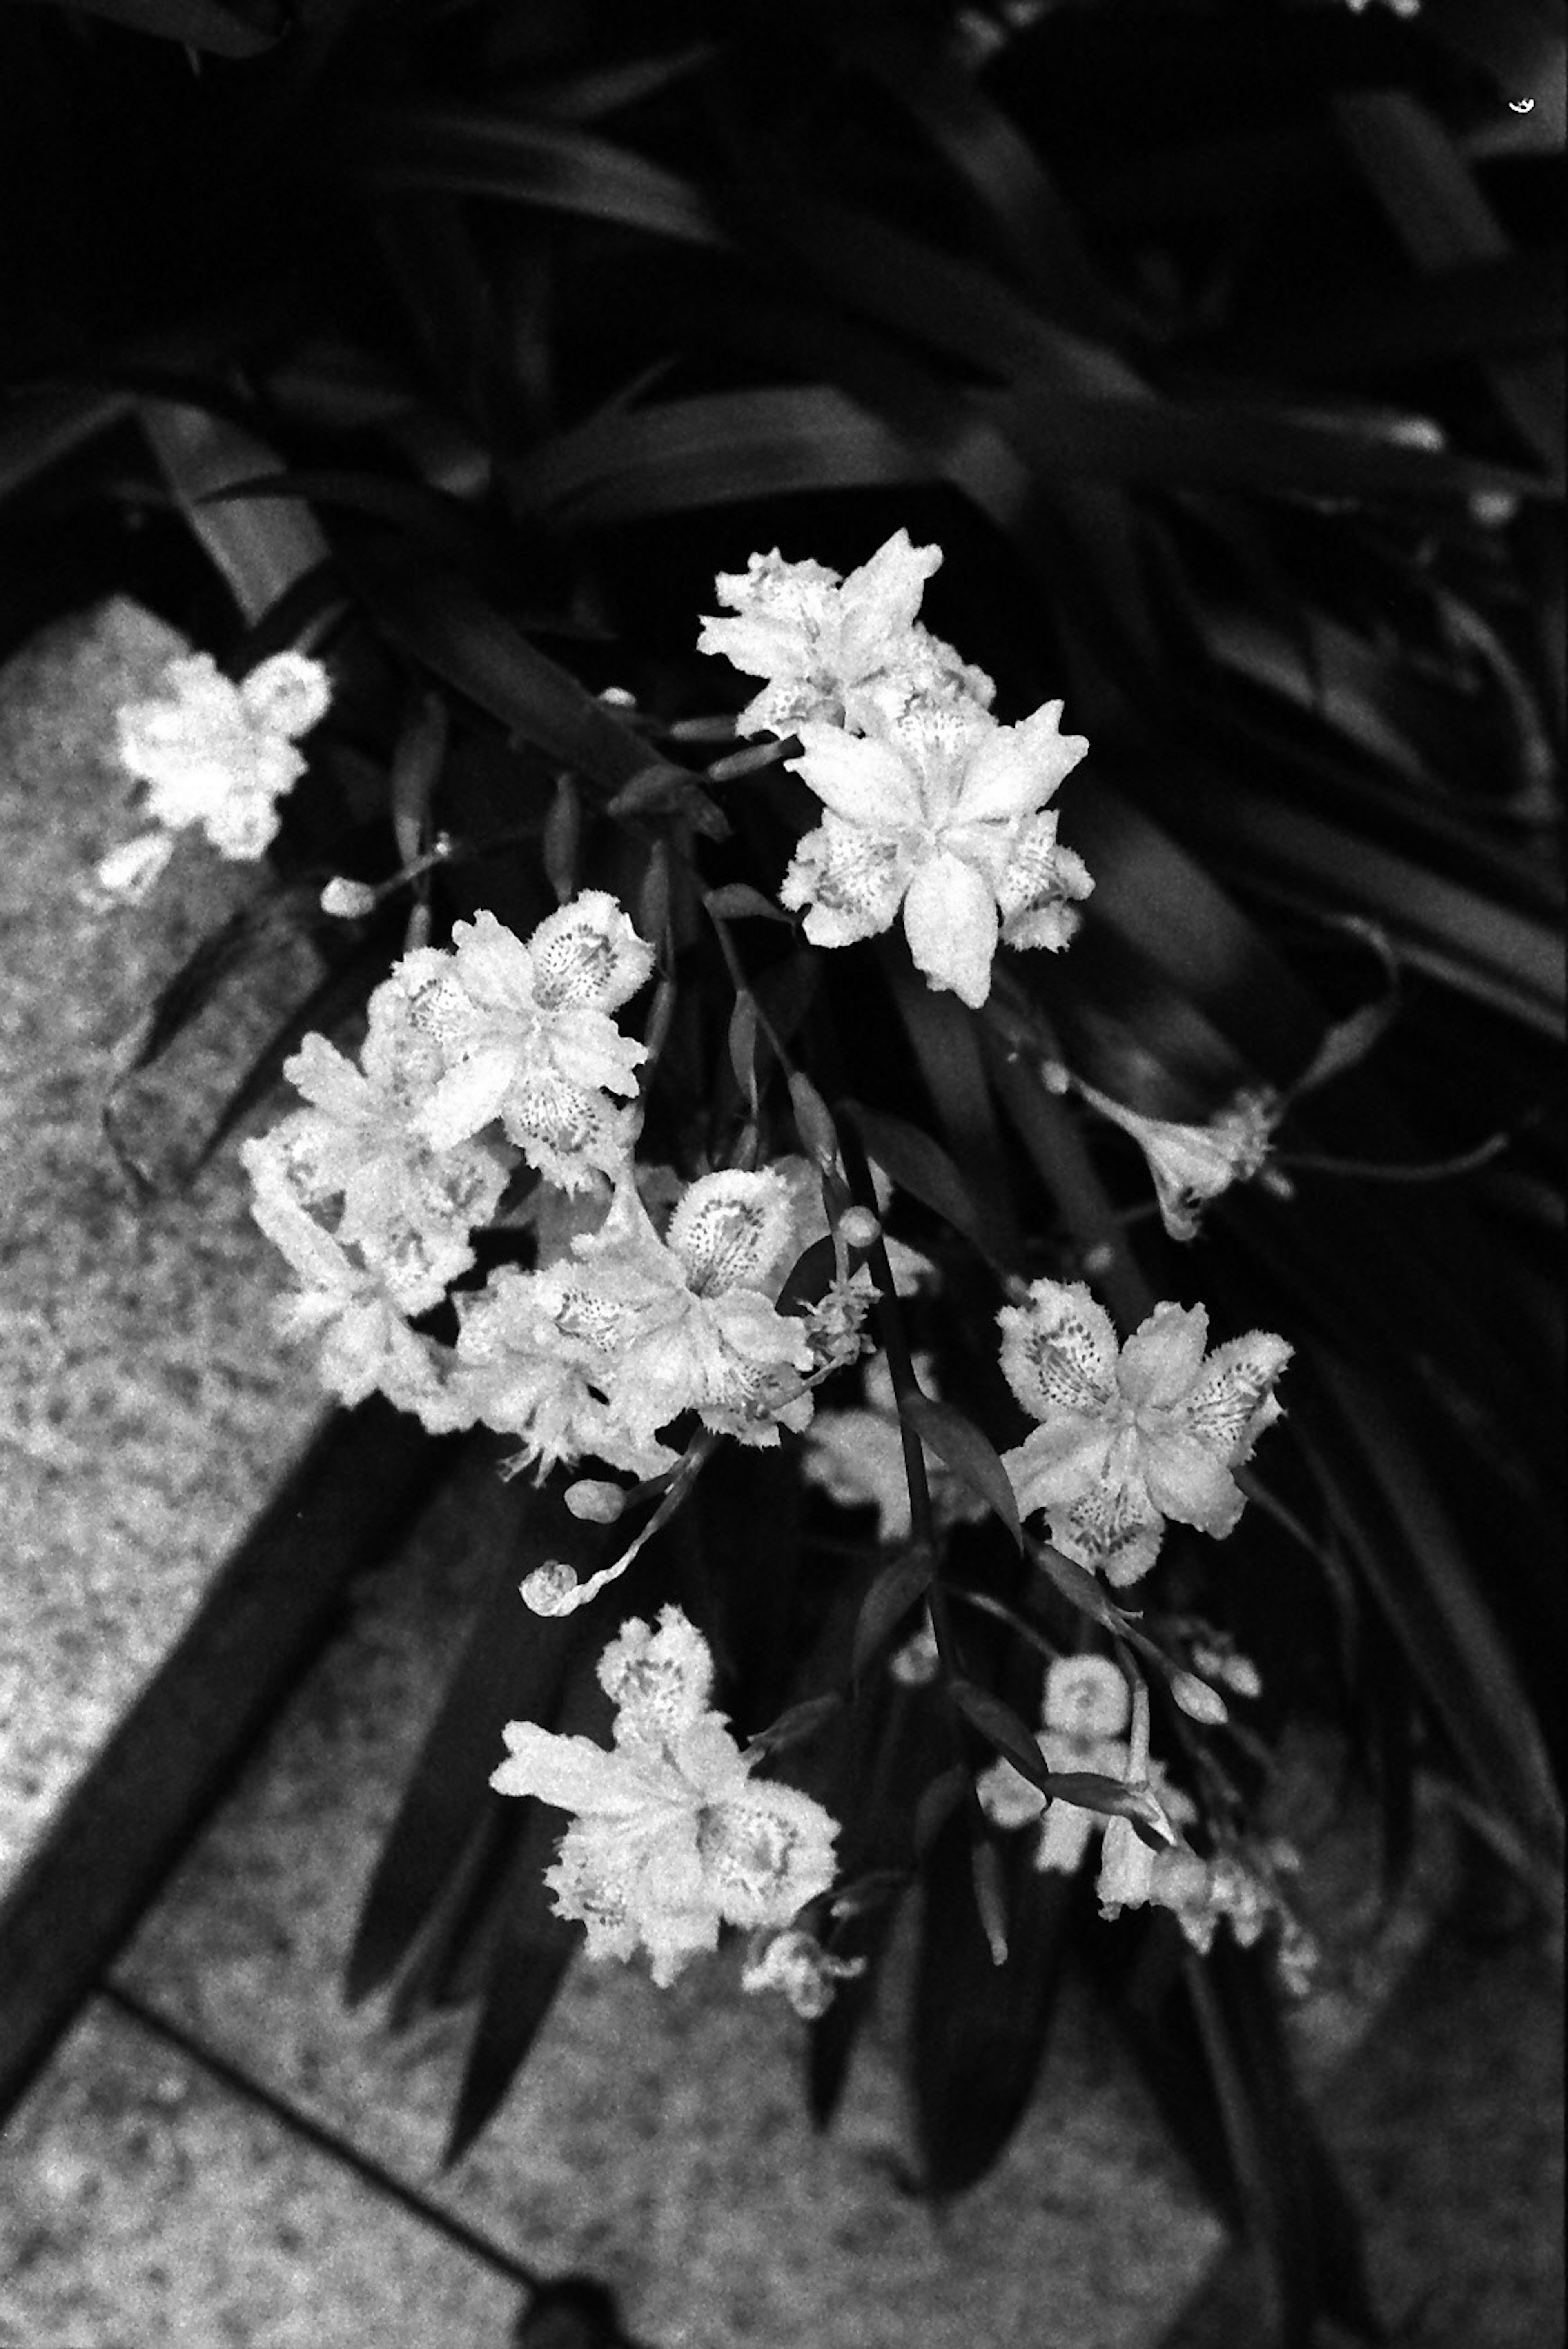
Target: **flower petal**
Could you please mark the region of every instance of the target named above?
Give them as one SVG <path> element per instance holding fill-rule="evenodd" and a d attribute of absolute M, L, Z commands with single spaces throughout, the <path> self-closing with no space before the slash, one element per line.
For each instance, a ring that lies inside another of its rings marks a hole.
<path fill-rule="evenodd" d="M 997 1318 L 1003 1338 L 1000 1365 L 1015 1396 L 1026 1411 L 1043 1422 L 1059 1408 L 1088 1414 L 1109 1413 L 1116 1400 L 1117 1337 L 1109 1317 L 1084 1283 L 1064 1284 L 1044 1278 L 1032 1284 L 1026 1306 L 1004 1308 Z"/>
<path fill-rule="evenodd" d="M 1040 810 L 1090 747 L 1085 738 L 1060 734 L 1061 700 L 1049 703 L 1016 727 L 992 726 L 979 739 L 967 763 L 954 816 L 961 822 L 992 821 L 1030 815 Z"/>
<path fill-rule="evenodd" d="M 972 1009 L 981 1007 L 988 997 L 998 928 L 998 914 L 993 893 L 971 865 L 944 851 L 939 851 L 918 869 L 904 902 L 903 923 L 914 961 L 933 986 L 953 991 Z"/>
<path fill-rule="evenodd" d="M 919 824 L 922 813 L 919 774 L 891 743 L 851 736 L 837 727 L 805 722 L 798 730 L 804 750 L 790 764 L 827 808 L 846 821 L 883 831 L 898 832 Z"/>
<path fill-rule="evenodd" d="M 1187 1396 L 1201 1369 L 1208 1331 L 1208 1314 L 1202 1306 L 1187 1309 L 1169 1301 L 1161 1303 L 1123 1346 L 1116 1376 L 1124 1396 L 1141 1408 L 1173 1407 Z"/>

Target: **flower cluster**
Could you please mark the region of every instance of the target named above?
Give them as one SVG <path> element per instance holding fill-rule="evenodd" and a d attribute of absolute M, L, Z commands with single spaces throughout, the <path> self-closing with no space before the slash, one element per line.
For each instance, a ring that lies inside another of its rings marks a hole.
<path fill-rule="evenodd" d="M 998 937 L 1012 947 L 1061 948 L 1072 936 L 1092 881 L 1080 857 L 1056 842 L 1056 819 L 1045 804 L 1088 749 L 1085 739 L 1061 733 L 1062 703 L 1049 702 L 1019 725 L 1002 725 L 991 714 L 992 682 L 915 620 L 924 584 L 941 560 L 938 548 L 915 548 L 902 530 L 846 580 L 816 563 L 785 564 L 776 552 L 753 557 L 746 574 L 719 577 L 718 595 L 734 616 L 705 621 L 698 644 L 768 683 L 741 715 L 742 728 L 796 736 L 801 746 L 789 761 L 826 808 L 823 823 L 801 841 L 779 894 L 784 905 L 803 914 L 811 942 L 832 948 L 886 931 L 900 912 L 913 959 L 932 988 L 954 991 L 971 1008 L 986 1001 Z"/>
<path fill-rule="evenodd" d="M 827 1227 L 819 1184 L 804 1160 L 680 1179 L 634 1162 L 632 1094 L 645 1046 L 620 1031 L 612 1016 L 648 978 L 653 956 L 612 896 L 586 890 L 521 942 L 488 911 L 455 926 L 451 948 L 410 951 L 373 995 L 358 1064 L 312 1034 L 284 1070 L 306 1103 L 244 1149 L 257 1220 L 296 1268 L 301 1286 L 280 1309 L 285 1330 L 317 1338 L 326 1384 L 350 1403 L 378 1390 L 440 1431 L 482 1423 L 520 1439 L 519 1464 L 546 1469 L 590 1455 L 641 1478 L 664 1474 L 680 1456 L 659 1436 L 685 1413 L 746 1444 L 770 1444 L 810 1420 L 814 1383 L 860 1350 L 859 1328 L 875 1291 L 863 1269 L 834 1281 L 815 1306 L 784 1315 L 775 1302 L 792 1264 Z M 535 1235 L 535 1268 L 504 1267 L 454 1299 L 458 1334 L 450 1344 L 412 1328 L 474 1264 L 472 1233 L 493 1219 L 519 1161 L 542 1176 L 524 1211 Z"/>
<path fill-rule="evenodd" d="M 278 830 L 277 803 L 306 769 L 297 741 L 325 717 L 330 701 L 330 682 L 323 665 L 296 651 L 271 656 L 236 683 L 223 675 L 207 654 L 171 659 L 158 697 L 126 705 L 118 712 L 118 749 L 123 765 L 144 785 L 146 810 L 158 828 L 112 852 L 97 869 L 99 885 L 110 894 L 135 895 L 148 887 L 168 859 L 177 832 L 198 827 L 224 858 L 240 861 L 260 858 Z"/>
<path fill-rule="evenodd" d="M 1002 1309 L 1002 1368 L 1018 1401 L 1041 1424 L 1003 1459 L 1023 1516 L 1045 1512 L 1053 1541 L 1064 1555 L 1121 1586 L 1140 1578 L 1155 1562 L 1168 1518 L 1222 1537 L 1233 1530 L 1244 1505 L 1233 1471 L 1247 1460 L 1258 1434 L 1281 1416 L 1272 1390 L 1293 1350 L 1276 1336 L 1256 1331 L 1205 1353 L 1208 1322 L 1205 1309 L 1164 1302 L 1119 1349 L 1111 1320 L 1083 1283 L 1033 1282 L 1026 1304 Z"/>
<path fill-rule="evenodd" d="M 588 1957 L 626 1959 L 646 1950 L 655 1983 L 670 1984 L 693 1955 L 716 1948 L 721 1925 L 781 1930 L 833 1882 L 836 1823 L 815 1799 L 790 1786 L 753 1783 L 753 1762 L 731 1735 L 725 1717 L 710 1707 L 714 1669 L 706 1641 L 679 1609 L 666 1606 L 655 1629 L 643 1621 L 628 1621 L 600 1657 L 597 1678 L 616 1707 L 611 1746 L 548 1732 L 531 1723 L 509 1723 L 504 1733 L 508 1756 L 489 1781 L 502 1795 L 534 1797 L 574 1815 L 546 1878 L 558 1914 L 585 1924 Z M 792 1967 L 775 1960 L 766 1981 L 799 1986 L 805 1977 L 796 1951 Z"/>
<path fill-rule="evenodd" d="M 763 1088 L 754 1071 L 734 1164 L 711 1164 L 714 1125 L 675 1103 L 696 1172 L 638 1160 L 649 1047 L 617 1019 L 652 976 L 655 956 L 613 895 L 586 888 L 519 938 L 488 910 L 454 925 L 449 946 L 413 945 L 372 995 L 357 1057 L 312 1034 L 285 1065 L 301 1102 L 244 1149 L 257 1219 L 296 1272 L 282 1327 L 316 1341 L 325 1383 L 350 1404 L 377 1390 L 439 1432 L 483 1424 L 515 1440 L 512 1467 L 560 1471 L 566 1512 L 580 1526 L 638 1526 L 613 1562 L 579 1572 L 593 1541 L 533 1566 L 520 1596 L 541 1618 L 570 1615 L 626 1572 L 680 1506 L 719 1439 L 764 1447 L 795 1436 L 798 1477 L 842 1506 L 874 1509 L 877 1541 L 898 1550 L 915 1531 L 909 1471 L 924 1456 L 923 1539 L 1011 1509 L 987 1437 L 940 1403 L 934 1354 L 913 1354 L 929 1444 L 912 1441 L 885 1353 L 867 1361 L 861 1401 L 815 1413 L 817 1387 L 864 1356 L 877 1265 L 889 1312 L 940 1313 L 936 1265 L 882 1232 L 892 1186 L 834 1125 L 772 1029 L 807 1156 L 766 1156 Z M 998 1827 L 1033 1829 L 1037 1868 L 1076 1873 L 1096 1847 L 1100 1911 L 1161 1904 L 1202 1951 L 1222 1920 L 1243 1944 L 1287 1916 L 1273 1859 L 1225 1816 L 1186 1841 L 1199 1809 L 1149 1752 L 1149 1693 L 1134 1657 L 1153 1651 L 1188 1722 L 1223 1726 L 1226 1689 L 1255 1696 L 1257 1671 L 1199 1617 L 1165 1618 L 1169 1652 L 1130 1627 L 1064 1558 L 1121 1587 L 1155 1566 L 1168 1519 L 1223 1537 L 1244 1506 L 1238 1473 L 1279 1410 L 1273 1392 L 1292 1350 L 1260 1331 L 1207 1350 L 1205 1310 L 1162 1301 L 1125 1343 L 1085 1284 L 1038 1278 L 999 1312 L 1001 1372 L 1034 1427 L 999 1460 L 1022 1519 L 1044 1515 L 1059 1557 L 1032 1545 L 1056 1586 L 1120 1651 L 1054 1657 L 1044 1690 L 1038 1752 L 1065 1793 L 1051 1797 L 1002 1758 L 975 1782 L 980 1806 Z M 780 893 L 815 945 L 836 947 L 903 923 L 917 967 L 973 1009 L 987 1001 L 996 945 L 1063 947 L 1091 885 L 1045 804 L 1087 746 L 1061 733 L 1059 703 L 1008 727 L 991 714 L 992 685 L 919 624 L 918 605 L 940 556 L 899 533 L 849 577 L 770 554 L 718 585 L 731 616 L 706 622 L 701 642 L 764 681 L 741 724 L 769 730 L 826 812 L 798 847 Z M 514 1721 L 493 1786 L 571 1814 L 546 1883 L 597 1958 L 644 1952 L 665 1984 L 728 1923 L 751 1934 L 743 1986 L 780 1992 L 801 2016 L 819 2016 L 860 1963 L 824 1949 L 808 1911 L 833 1882 L 836 1821 L 802 1792 L 763 1785 L 716 1710 L 708 1643 L 678 1608 L 623 1626 L 597 1665 L 615 1718 L 609 1746 Z M 253 813 L 298 770 L 293 740 L 320 709 L 294 669 L 231 687 L 201 663 L 182 665 L 177 703 L 127 713 L 126 737 L 162 812 L 197 802 L 197 739 L 231 777 L 243 762 L 191 713 L 244 703 Z M 1278 1102 L 1248 1094 L 1203 1128 L 1141 1118 L 1045 1061 L 1044 1082 L 1077 1091 L 1145 1148 L 1168 1232 L 1189 1237 L 1204 1202 L 1262 1170 Z M 921 1549 L 923 1620 L 888 1660 L 900 1705 L 964 1699 L 950 1607 L 957 1598 L 1038 1638 L 993 1591 L 961 1588 Z M 474 1236 L 499 1224 L 520 1247 L 480 1278 Z M 323 905 L 350 917 L 366 909 L 363 885 L 331 883 Z M 713 897 L 708 900 L 738 990 L 746 985 Z M 916 1151 L 906 1179 L 929 1206 Z M 896 1595 L 909 1561 L 885 1562 Z M 673 963 L 659 1005 L 679 1003 Z"/>

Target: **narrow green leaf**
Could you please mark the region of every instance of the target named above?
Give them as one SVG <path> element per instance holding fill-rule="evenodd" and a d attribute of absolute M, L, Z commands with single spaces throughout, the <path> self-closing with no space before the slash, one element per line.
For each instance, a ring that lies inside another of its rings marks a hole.
<path fill-rule="evenodd" d="M 816 384 L 691 396 L 622 414 L 604 415 L 538 446 L 525 460 L 506 469 L 507 485 L 516 503 L 578 524 L 627 521 L 810 491 L 869 487 L 902 487 L 930 480 L 934 466 L 893 428 L 831 385 Z"/>
<path fill-rule="evenodd" d="M 199 51 L 236 59 L 258 57 L 275 46 L 289 29 L 287 0 L 71 0 L 72 5 L 137 32 Z"/>
<path fill-rule="evenodd" d="M 791 918 L 780 906 L 750 884 L 738 881 L 707 892 L 704 902 L 710 911 L 727 920 L 760 918 L 788 924 Z"/>
<path fill-rule="evenodd" d="M 470 1637 L 427 1735 L 369 1881 L 346 1969 L 345 1995 L 353 2004 L 383 1982 L 410 1950 L 447 1884 L 483 1807 L 502 1799 L 491 1794 L 487 1778 L 505 1754 L 501 1732 L 507 1720 L 523 1718 L 550 1725 L 571 1665 L 585 1639 L 605 1633 L 602 1619 L 588 1624 L 586 1613 L 542 1620 L 518 1598 L 518 1581 L 547 1557 L 568 1558 L 587 1572 L 602 1550 L 603 1535 L 573 1520 L 556 1496 L 518 1484 L 503 1485 L 493 1476 L 476 1486 L 465 1522 L 467 1536 L 484 1558 L 484 1588 Z M 475 1453 L 480 1462 L 492 1456 L 487 1444 Z"/>
<path fill-rule="evenodd" d="M 815 1737 L 844 1708 L 845 1699 L 841 1692 L 831 1691 L 800 1701 L 787 1707 L 774 1722 L 749 1740 L 749 1751 L 757 1754 L 777 1754 Z"/>
<path fill-rule="evenodd" d="M 934 1578 L 935 1562 L 929 1551 L 915 1544 L 875 1577 L 861 1605 L 855 1630 L 852 1651 L 852 1674 L 857 1682 L 863 1679 L 879 1652 L 904 1622 Z"/>
<path fill-rule="evenodd" d="M 955 1763 L 942 1771 L 924 1787 L 914 1810 L 913 1846 L 916 1855 L 922 1857 L 930 1849 L 942 1829 L 966 1796 L 971 1784 L 971 1775 L 963 1764 Z"/>
<path fill-rule="evenodd" d="M 860 1135 L 868 1158 L 901 1189 L 938 1215 L 990 1262 L 982 1214 L 968 1183 L 948 1154 L 929 1136 L 906 1120 L 849 1102 L 841 1105 Z"/>
<path fill-rule="evenodd" d="M 1051 1776 L 1035 1737 L 1011 1707 L 994 1694 L 964 1679 L 954 1679 L 949 1686 L 952 1702 L 983 1737 L 1033 1785 L 1049 1795 Z"/>
<path fill-rule="evenodd" d="M 476 195 L 637 229 L 644 233 L 713 249 L 726 243 L 701 191 L 623 146 L 584 130 L 451 101 L 366 105 L 347 129 L 348 165 L 382 187 L 425 187 L 460 195 Z"/>
<path fill-rule="evenodd" d="M 160 399 L 143 399 L 138 409 L 142 429 L 167 481 L 192 530 L 223 578 L 243 617 L 254 624 L 297 581 L 327 560 L 328 545 L 307 505 L 282 494 L 263 502 L 254 502 L 256 479 L 283 470 L 265 445 L 223 417 L 192 405 Z M 214 495 L 239 481 L 252 484 L 251 502 L 214 502 Z"/>
<path fill-rule="evenodd" d="M 900 1403 L 901 1413 L 925 1443 L 980 1496 L 1004 1525 L 1021 1553 L 1024 1545 L 1015 1495 L 999 1455 L 981 1432 L 955 1408 L 918 1392 L 904 1395 Z"/>

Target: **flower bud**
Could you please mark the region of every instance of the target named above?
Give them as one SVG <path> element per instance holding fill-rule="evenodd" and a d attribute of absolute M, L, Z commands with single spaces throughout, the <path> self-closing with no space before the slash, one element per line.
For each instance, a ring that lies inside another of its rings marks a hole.
<path fill-rule="evenodd" d="M 623 1513 L 627 1498 L 620 1487 L 607 1481 L 583 1479 L 567 1487 L 563 1497 L 567 1510 L 580 1521 L 601 1525 L 614 1524 Z"/>
<path fill-rule="evenodd" d="M 324 914 L 341 919 L 357 919 L 374 912 L 377 901 L 377 891 L 368 885 L 338 875 L 328 881 L 321 893 L 320 908 Z"/>
<path fill-rule="evenodd" d="M 1189 1717 L 1206 1725 L 1216 1726 L 1224 1723 L 1229 1717 L 1227 1706 L 1216 1691 L 1194 1675 L 1185 1671 L 1178 1671 L 1172 1674 L 1169 1683 L 1172 1696 L 1179 1709 Z"/>
<path fill-rule="evenodd" d="M 546 1617 L 563 1616 L 573 1611 L 576 1604 L 579 1584 L 576 1570 L 565 1561 L 549 1560 L 529 1574 L 520 1586 L 520 1594 L 526 1605 L 535 1613 Z"/>
<path fill-rule="evenodd" d="M 878 1218 L 867 1207 L 856 1206 L 849 1208 L 840 1219 L 839 1228 L 841 1236 L 847 1246 L 861 1249 L 868 1249 L 879 1237 L 881 1227 Z"/>

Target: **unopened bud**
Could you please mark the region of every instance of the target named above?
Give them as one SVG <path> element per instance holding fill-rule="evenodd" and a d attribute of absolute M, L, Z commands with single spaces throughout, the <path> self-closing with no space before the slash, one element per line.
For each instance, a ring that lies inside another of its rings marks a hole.
<path fill-rule="evenodd" d="M 328 880 L 321 894 L 320 909 L 324 914 L 341 919 L 358 919 L 373 912 L 377 903 L 377 891 L 367 884 L 339 876 Z"/>
<path fill-rule="evenodd" d="M 566 1488 L 563 1497 L 567 1510 L 579 1521 L 607 1526 L 617 1521 L 624 1512 L 627 1498 L 620 1487 L 607 1481 L 585 1479 L 577 1481 Z"/>
<path fill-rule="evenodd" d="M 1217 1726 L 1225 1723 L 1229 1716 L 1225 1702 L 1215 1690 L 1194 1675 L 1185 1671 L 1176 1671 L 1171 1677 L 1169 1683 L 1172 1696 L 1179 1709 L 1189 1717 L 1206 1725 Z"/>
<path fill-rule="evenodd" d="M 578 1578 L 575 1569 L 565 1561 L 552 1560 L 546 1562 L 528 1575 L 520 1585 L 520 1594 L 526 1605 L 535 1613 L 546 1617 L 561 1616 L 573 1612 L 577 1602 Z"/>
<path fill-rule="evenodd" d="M 879 1237 L 881 1227 L 878 1218 L 867 1207 L 856 1206 L 849 1208 L 840 1219 L 839 1229 L 846 1245 L 861 1249 L 869 1248 Z"/>

